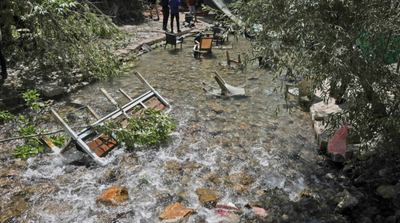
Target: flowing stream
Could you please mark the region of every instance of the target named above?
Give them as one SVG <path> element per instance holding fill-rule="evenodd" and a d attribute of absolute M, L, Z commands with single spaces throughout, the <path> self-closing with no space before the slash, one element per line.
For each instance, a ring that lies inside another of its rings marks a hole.
<path fill-rule="evenodd" d="M 21 172 L 18 186 L 23 187 L 25 194 L 17 195 L 11 191 L 8 198 L 2 197 L 3 207 L 9 207 L 11 201 L 22 210 L 19 214 L 8 218 L 8 222 L 118 222 L 155 222 L 166 206 L 179 201 L 185 207 L 196 209 L 198 213 L 190 218 L 190 222 L 218 222 L 225 219 L 216 213 L 200 206 L 199 200 L 195 192 L 197 188 L 209 188 L 217 192 L 221 202 L 231 202 L 240 208 L 249 203 L 257 203 L 268 211 L 268 218 L 279 217 L 288 211 L 288 204 L 295 201 L 302 190 L 318 183 L 313 172 L 316 167 L 316 144 L 309 114 L 299 109 L 294 101 L 288 104 L 294 109 L 290 115 L 286 110 L 285 100 L 277 96 L 269 94 L 275 87 L 280 85 L 279 80 L 273 80 L 273 74 L 268 70 L 257 68 L 257 64 L 250 64 L 243 70 L 231 70 L 219 65 L 226 63 L 225 50 L 213 49 L 212 55 L 199 59 L 194 59 L 192 55 L 192 38 L 187 38 L 182 49 L 173 50 L 170 46 L 158 48 L 142 57 L 126 70 L 126 75 L 93 84 L 69 96 L 65 101 L 59 102 L 54 106 L 63 116 L 77 108 L 69 102 L 76 101 L 91 105 L 96 112 L 102 116 L 115 109 L 98 90 L 103 87 L 121 104 L 128 102 L 117 90 L 121 88 L 131 95 L 136 96 L 147 91 L 140 81 L 133 75 L 133 71 L 139 71 L 142 75 L 173 107 L 170 114 L 177 119 L 177 128 L 170 139 L 157 146 L 140 150 L 128 151 L 118 150 L 112 157 L 113 161 L 105 167 L 99 166 L 79 152 L 73 149 L 64 158 L 50 154 L 28 159 L 26 169 Z M 95 200 L 103 191 L 114 185 L 122 185 L 128 189 L 130 201 L 123 205 L 114 207 L 97 206 Z M 219 89 L 212 75 L 216 69 L 229 85 L 245 87 L 246 96 L 238 97 L 231 97 L 214 94 Z M 236 53 L 247 54 L 251 43 L 240 38 L 229 51 L 231 59 L 237 59 Z M 1 171 L 9 169 L 11 165 L 2 160 Z M 13 208 L 3 208 L 3 213 L 13 212 Z M 277 107 L 281 110 L 276 117 L 275 113 Z M 68 164 L 74 160 L 75 165 Z"/>

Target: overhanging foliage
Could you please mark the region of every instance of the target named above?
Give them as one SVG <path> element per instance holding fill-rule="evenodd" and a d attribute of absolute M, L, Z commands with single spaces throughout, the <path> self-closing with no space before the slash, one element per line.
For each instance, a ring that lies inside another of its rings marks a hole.
<path fill-rule="evenodd" d="M 337 90 L 337 85 L 345 86 L 349 107 L 342 112 L 329 117 L 328 123 L 334 129 L 342 128 L 344 121 L 355 128 L 350 137 L 375 145 L 387 152 L 400 152 L 400 111 L 399 107 L 400 99 L 400 81 L 399 74 L 389 67 L 384 60 L 383 55 L 396 51 L 395 42 L 387 41 L 382 44 L 382 40 L 395 39 L 400 35 L 400 1 L 360 0 L 326 0 L 322 1 L 308 0 L 253 0 L 237 2 L 234 6 L 234 12 L 244 21 L 240 31 L 251 30 L 255 23 L 263 28 L 258 33 L 253 47 L 256 55 L 272 59 L 276 76 L 280 76 L 282 71 L 288 71 L 287 76 L 311 77 L 314 81 L 314 89 L 322 91 L 325 100 L 329 97 L 326 83 L 331 83 L 333 90 Z M 372 52 L 363 51 L 356 45 L 357 39 L 364 41 L 367 35 Z"/>
<path fill-rule="evenodd" d="M 104 39 L 111 37 L 119 31 L 111 20 L 94 7 L 93 7 L 89 1 L 83 0 L 78 1 L 72 0 L 35 0 L 31 1 L 33 8 L 31 9 L 27 1 L 21 0 L 13 1 L 0 1 L 0 13 L 2 18 L 0 21 L 0 27 L 3 33 L 3 41 L 9 57 L 12 61 L 23 62 L 28 68 L 40 68 L 42 76 L 50 76 L 49 73 L 56 71 L 63 76 L 69 76 L 75 73 L 81 73 L 84 80 L 98 79 L 117 74 L 119 74 L 117 58 L 111 52 L 111 48 L 112 44 L 105 44 Z"/>

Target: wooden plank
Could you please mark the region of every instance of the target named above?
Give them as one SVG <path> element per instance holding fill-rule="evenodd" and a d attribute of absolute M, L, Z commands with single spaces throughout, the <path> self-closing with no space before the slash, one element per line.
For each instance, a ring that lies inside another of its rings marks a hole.
<path fill-rule="evenodd" d="M 161 103 L 154 109 L 162 110 L 167 107 Z"/>
<path fill-rule="evenodd" d="M 83 142 L 81 138 L 67 125 L 57 113 L 55 110 L 51 109 L 51 114 L 56 121 L 60 124 L 65 131 L 76 143 L 79 146 L 100 165 L 104 166 L 108 163 L 105 162 L 99 157 L 87 146 L 85 142 Z"/>
<path fill-rule="evenodd" d="M 150 101 L 152 102 L 146 105 L 146 106 L 150 108 L 154 108 L 161 103 L 158 99 L 154 99 L 156 100 Z"/>
<path fill-rule="evenodd" d="M 102 157 L 103 157 L 113 150 L 113 149 L 117 147 L 118 143 L 111 137 L 109 137 L 105 135 L 101 135 L 101 136 L 90 143 L 89 142 L 88 146 L 97 156 Z"/>
<path fill-rule="evenodd" d="M 132 98 L 124 91 L 120 88 L 119 90 L 128 100 L 132 101 L 134 99 Z"/>
<path fill-rule="evenodd" d="M 88 104 L 87 107 L 87 108 L 92 115 L 98 120 L 102 119 L 101 118 Z"/>
<path fill-rule="evenodd" d="M 60 154 L 61 151 L 60 148 L 59 148 L 52 143 L 50 139 L 49 139 L 45 136 L 40 137 L 42 138 L 42 139 L 49 147 L 50 148 L 55 152 L 53 153 Z"/>
<path fill-rule="evenodd" d="M 99 89 L 101 90 L 101 91 L 111 103 L 118 107 L 118 104 L 104 88 Z"/>

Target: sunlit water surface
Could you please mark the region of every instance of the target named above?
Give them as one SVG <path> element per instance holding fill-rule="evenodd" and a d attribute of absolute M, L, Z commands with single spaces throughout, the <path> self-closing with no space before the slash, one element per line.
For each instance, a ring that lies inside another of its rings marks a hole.
<path fill-rule="evenodd" d="M 39 158 L 29 158 L 28 170 L 22 175 L 27 184 L 47 182 L 57 190 L 50 193 L 36 192 L 31 201 L 32 205 L 20 218 L 33 219 L 43 222 L 110 222 L 120 216 L 119 222 L 155 222 L 166 206 L 178 202 L 186 207 L 197 209 L 198 214 L 190 218 L 191 223 L 201 218 L 209 222 L 217 222 L 224 219 L 214 212 L 201 207 L 195 191 L 198 188 L 208 188 L 218 191 L 221 202 L 231 202 L 242 208 L 248 202 L 262 202 L 269 215 L 280 216 L 279 203 L 269 202 L 276 206 L 274 211 L 269 209 L 266 201 L 278 190 L 290 200 L 294 201 L 303 188 L 315 183 L 312 172 L 315 165 L 316 145 L 309 115 L 291 103 L 293 114 L 286 112 L 285 101 L 281 98 L 267 93 L 280 84 L 278 80 L 274 80 L 271 72 L 265 69 L 259 70 L 256 64 L 247 66 L 246 69 L 234 71 L 220 66 L 218 62 L 225 63 L 225 50 L 214 49 L 212 55 L 199 59 L 194 59 L 192 53 L 192 38 L 187 38 L 182 50 L 174 50 L 168 46 L 166 50 L 162 47 L 142 56 L 135 67 L 127 69 L 126 75 L 90 85 L 71 96 L 67 101 L 79 101 L 92 106 L 97 113 L 104 115 L 115 109 L 100 92 L 99 88 L 104 88 L 121 104 L 128 102 L 117 90 L 121 88 L 131 95 L 136 96 L 147 91 L 139 80 L 133 75 L 133 71 L 139 71 L 147 80 L 173 107 L 170 113 L 176 120 L 177 128 L 170 139 L 160 145 L 138 151 L 118 151 L 112 156 L 113 161 L 104 168 L 93 163 L 89 166 L 66 165 L 74 160 L 80 160 L 83 153 L 70 151 L 66 158 L 49 155 Z M 115 207 L 97 206 L 95 200 L 103 191 L 114 185 L 122 185 L 128 189 L 130 201 L 123 205 Z M 214 93 L 218 91 L 217 84 L 212 76 L 215 69 L 231 86 L 243 86 L 247 92 L 245 97 L 223 97 Z M 236 59 L 237 53 L 247 54 L 251 43 L 242 39 L 233 44 L 234 48 L 229 50 L 232 59 Z M 249 182 L 231 182 L 228 177 L 241 172 L 251 177 Z M 73 111 L 75 107 L 67 102 L 57 104 L 59 112 L 64 115 L 66 111 Z M 232 187 L 243 183 L 246 189 L 238 193 Z M 110 177 L 110 170 L 114 171 L 116 178 Z M 277 116 L 274 115 L 277 108 L 281 110 Z M 87 162 L 90 158 L 84 158 L 81 162 Z M 127 213 L 121 217 L 120 213 Z"/>

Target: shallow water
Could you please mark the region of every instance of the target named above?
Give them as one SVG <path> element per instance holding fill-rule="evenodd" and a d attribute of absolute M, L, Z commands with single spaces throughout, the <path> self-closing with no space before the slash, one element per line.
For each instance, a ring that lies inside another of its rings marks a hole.
<path fill-rule="evenodd" d="M 89 166 L 65 165 L 81 157 L 82 153 L 70 152 L 66 158 L 49 155 L 28 159 L 28 169 L 21 175 L 26 185 L 34 185 L 37 181 L 48 184 L 55 190 L 48 193 L 35 190 L 29 201 L 29 208 L 15 219 L 19 221 L 30 219 L 41 222 L 109 222 L 118 218 L 118 214 L 127 213 L 118 222 L 155 222 L 165 207 L 176 202 L 181 202 L 185 207 L 197 209 L 198 214 L 190 218 L 190 222 L 199 222 L 199 218 L 207 222 L 218 222 L 224 219 L 212 211 L 201 207 L 195 192 L 196 188 L 209 188 L 219 192 L 220 201 L 233 203 L 240 207 L 250 202 L 262 202 L 269 215 L 280 216 L 283 212 L 269 210 L 265 200 L 278 190 L 293 202 L 303 188 L 315 183 L 312 170 L 315 166 L 316 145 L 309 115 L 296 107 L 295 102 L 291 102 L 293 111 L 290 115 L 285 109 L 285 103 L 282 98 L 266 93 L 271 91 L 280 84 L 268 70 L 259 70 L 256 65 L 249 65 L 244 69 L 235 71 L 222 67 L 218 63 L 224 63 L 226 50 L 214 49 L 212 55 L 199 59 L 194 59 L 192 55 L 192 38 L 187 38 L 182 49 L 175 50 L 170 47 L 157 49 L 143 56 L 135 63 L 135 67 L 127 68 L 126 75 L 90 85 L 69 97 L 69 101 L 81 101 L 92 106 L 100 116 L 115 109 L 101 94 L 99 89 L 103 87 L 121 104 L 128 102 L 117 90 L 122 87 L 129 95 L 136 96 L 147 91 L 138 79 L 133 75 L 133 71 L 139 71 L 142 75 L 173 107 L 170 114 L 177 119 L 177 128 L 173 133 L 171 139 L 157 146 L 139 151 L 118 151 L 113 156 L 114 161 L 105 168 L 94 164 Z M 127 204 L 115 207 L 96 206 L 95 200 L 103 191 L 114 185 L 122 185 L 128 189 L 130 200 Z M 231 97 L 214 94 L 219 89 L 212 75 L 215 69 L 231 86 L 244 86 L 247 95 L 243 97 Z M 237 53 L 246 54 L 251 42 L 241 39 L 233 44 L 234 48 L 229 50 L 231 59 L 236 59 Z M 230 180 L 229 176 L 239 173 L 249 175 L 249 182 Z M 74 107 L 67 102 L 56 104 L 62 114 Z M 246 191 L 237 193 L 232 187 L 239 183 L 244 184 Z M 114 171 L 116 178 L 109 177 L 110 170 Z M 275 108 L 280 108 L 281 112 L 275 117 Z M 272 200 L 274 206 L 281 206 Z M 209 90 L 204 93 L 203 87 Z"/>

